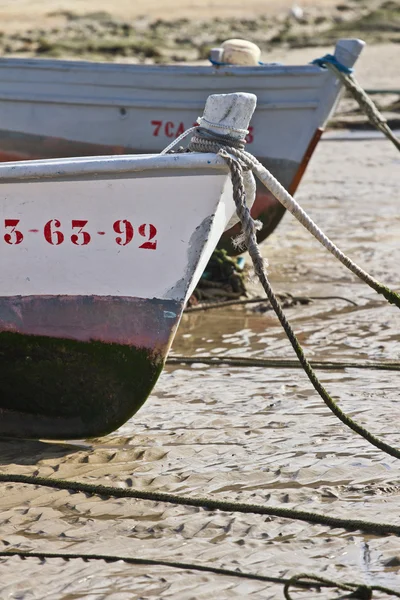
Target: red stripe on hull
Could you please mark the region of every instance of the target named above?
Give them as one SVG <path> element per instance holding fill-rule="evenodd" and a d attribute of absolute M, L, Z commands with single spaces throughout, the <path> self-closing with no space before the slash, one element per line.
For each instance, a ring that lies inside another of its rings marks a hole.
<path fill-rule="evenodd" d="M 102 296 L 61 296 L 30 296 L 0 297 L 0 332 L 5 331 L 28 335 L 45 336 L 53 338 L 68 339 L 83 342 L 97 341 L 146 348 L 154 352 L 162 351 L 165 346 L 169 345 L 171 336 L 177 325 L 183 305 L 177 301 L 124 297 Z"/>

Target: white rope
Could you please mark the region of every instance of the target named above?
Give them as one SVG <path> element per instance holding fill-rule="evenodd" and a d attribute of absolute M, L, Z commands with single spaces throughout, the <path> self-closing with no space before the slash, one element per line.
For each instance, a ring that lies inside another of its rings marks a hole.
<path fill-rule="evenodd" d="M 375 286 L 378 282 L 342 252 L 324 233 L 302 208 L 290 194 L 279 182 L 257 159 L 247 152 L 243 151 L 238 151 L 232 148 L 231 153 L 242 161 L 251 168 L 253 172 L 265 186 L 281 203 L 317 240 L 343 264 L 356 275 L 361 279 L 371 285 Z"/>
<path fill-rule="evenodd" d="M 184 132 L 176 139 L 172 142 L 158 154 L 165 155 L 182 140 L 192 133 L 197 130 L 197 126 L 193 126 Z"/>
<path fill-rule="evenodd" d="M 246 129 L 241 129 L 219 123 L 215 123 L 209 121 L 203 117 L 199 117 L 197 120 L 200 126 L 202 127 L 206 125 L 208 130 L 211 126 L 214 129 L 220 129 L 224 131 L 234 132 L 244 139 L 248 135 L 249 131 Z"/>
<path fill-rule="evenodd" d="M 379 293 L 383 294 L 388 301 L 400 306 L 400 297 L 375 279 L 355 263 L 336 246 L 323 232 L 272 174 L 252 155 L 247 152 L 236 148 L 230 147 L 228 143 L 224 145 L 212 140 L 206 139 L 196 134 L 191 140 L 190 149 L 195 151 L 206 152 L 213 152 L 217 153 L 222 149 L 238 159 L 241 164 L 251 169 L 263 184 L 302 225 L 330 252 L 343 264 L 358 277 Z"/>

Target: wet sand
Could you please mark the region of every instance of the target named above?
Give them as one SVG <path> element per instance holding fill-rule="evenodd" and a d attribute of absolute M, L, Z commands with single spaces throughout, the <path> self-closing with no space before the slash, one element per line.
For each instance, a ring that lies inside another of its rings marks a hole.
<path fill-rule="evenodd" d="M 119 431 L 103 439 L 55 443 L 0 440 L 0 471 L 71 479 L 85 482 L 224 499 L 309 510 L 333 516 L 399 523 L 400 472 L 397 460 L 383 454 L 340 424 L 328 411 L 301 370 L 195 366 L 166 367 L 152 395 L 137 415 Z M 309 572 L 336 579 L 399 587 L 400 539 L 394 536 L 373 536 L 283 519 L 211 511 L 144 501 L 104 499 L 20 484 L 0 485 L 0 549 L 112 555 L 191 562 L 275 576 Z M 356 307 L 341 299 L 321 299 L 286 311 L 309 357 L 315 360 L 398 360 L 400 352 L 400 313 L 359 282 L 314 241 L 288 214 L 275 233 L 262 245 L 274 290 L 315 297 L 340 296 L 356 301 Z M 321 141 L 296 197 L 333 240 L 377 278 L 399 290 L 400 216 L 398 205 L 400 157 L 385 140 Z M 22 600 L 118 600 L 147 599 L 202 600 L 215 593 L 222 600 L 236 598 L 274 599 L 283 597 L 281 586 L 166 568 L 97 562 L 27 559 L 16 558 L 0 559 L 0 597 Z M 294 359 L 293 352 L 274 315 L 242 307 L 184 315 L 171 355 L 245 356 Z M 348 370 L 318 372 L 322 380 L 344 409 L 354 418 L 393 445 L 400 447 L 399 372 Z M 43 32 L 66 25 L 62 10 L 80 15 L 110 9 L 108 2 L 88 0 L 0 1 L 1 30 L 8 36 L 43 27 Z M 186 17 L 200 19 L 226 16 L 226 1 L 204 3 L 175 0 L 172 7 L 159 0 L 128 2 L 120 0 L 112 10 L 118 19 L 135 19 L 145 12 L 150 19 Z M 398 88 L 398 46 L 388 43 L 367 47 L 357 67 L 357 75 L 364 87 Z M 332 50 L 331 46 L 293 49 L 282 46 L 266 49 L 263 60 L 302 64 Z M 293 2 L 230 2 L 229 17 L 250 18 L 286 12 Z M 334 598 L 336 594 L 301 592 L 297 597 Z M 328 1 L 313 3 L 330 11 L 335 3 Z M 112 60 L 134 61 L 132 57 L 114 56 Z M 253 282 L 252 293 L 260 291 Z"/>
<path fill-rule="evenodd" d="M 326 515 L 398 523 L 400 491 L 399 462 L 373 447 L 340 424 L 323 405 L 301 370 L 215 367 L 198 364 L 192 367 L 166 367 L 150 399 L 135 417 L 115 434 L 96 440 L 66 443 L 0 441 L 1 471 L 73 479 L 92 483 L 259 503 L 315 511 Z M 1 548 L 51 552 L 98 553 L 191 562 L 276 576 L 310 572 L 338 579 L 399 587 L 400 539 L 394 536 L 373 536 L 289 520 L 202 510 L 146 501 L 102 499 L 26 485 L 0 485 Z M 314 296 L 342 296 L 358 303 L 356 307 L 340 299 L 319 300 L 286 311 L 310 359 L 400 359 L 400 314 L 352 276 L 287 214 L 280 226 L 263 246 L 263 255 L 270 261 L 269 274 L 275 290 Z M 384 140 L 361 141 L 321 141 L 297 196 L 304 208 L 346 252 L 379 279 L 399 290 L 400 236 L 399 188 L 400 158 L 393 147 Z M 1 598 L 53 600 L 203 599 L 215 594 L 222 600 L 236 598 L 274 599 L 283 597 L 281 586 L 165 568 L 95 562 L 9 558 L 0 560 Z M 292 351 L 274 315 L 241 308 L 185 315 L 171 354 L 293 358 Z M 319 372 L 324 384 L 352 417 L 392 444 L 400 447 L 399 372 L 348 370 Z M 336 594 L 301 592 L 298 597 L 334 598 Z"/>

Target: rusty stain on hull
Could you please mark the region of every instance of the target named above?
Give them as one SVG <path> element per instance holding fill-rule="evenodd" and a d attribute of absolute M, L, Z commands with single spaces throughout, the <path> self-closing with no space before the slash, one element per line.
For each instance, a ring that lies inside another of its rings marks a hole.
<path fill-rule="evenodd" d="M 312 156 L 321 137 L 324 130 L 323 128 L 318 128 L 315 132 L 309 144 L 294 178 L 293 179 L 288 189 L 289 193 L 293 196 L 298 187 L 305 172 L 309 162 Z"/>
<path fill-rule="evenodd" d="M 118 428 L 137 412 L 149 395 L 160 374 L 182 311 L 182 303 L 170 300 L 151 300 L 135 298 L 62 296 L 50 297 L 27 297 L 0 298 L 0 436 L 28 438 L 78 438 L 104 435 Z"/>
<path fill-rule="evenodd" d="M 30 134 L 5 130 L 0 130 L 0 162 L 40 159 L 62 158 L 84 156 L 116 155 L 121 154 L 135 154 L 134 150 L 129 148 L 117 145 L 108 145 L 93 143 L 73 141 L 61 138 L 36 134 Z"/>

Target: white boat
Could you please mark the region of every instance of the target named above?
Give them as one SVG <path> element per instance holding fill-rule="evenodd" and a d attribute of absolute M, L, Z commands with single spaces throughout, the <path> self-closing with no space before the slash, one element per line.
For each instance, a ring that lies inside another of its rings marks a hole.
<path fill-rule="evenodd" d="M 116 429 L 134 414 L 147 398 L 161 371 L 185 304 L 202 273 L 219 239 L 235 211 L 228 167 L 222 158 L 213 154 L 183 153 L 166 155 L 100 157 L 12 162 L 0 165 L 1 258 L 0 265 L 0 436 L 35 438 L 78 438 L 102 435 Z M 204 115 L 208 121 L 224 127 L 228 135 L 232 128 L 247 129 L 257 99 L 248 93 L 209 97 Z M 248 173 L 247 186 L 254 199 L 255 187 L 253 176 Z M 205 124 L 212 132 L 214 126 Z"/>
<path fill-rule="evenodd" d="M 0 161 L 107 154 L 158 152 L 195 123 L 207 97 L 215 93 L 221 94 L 239 90 L 257 94 L 258 105 L 249 129 L 248 148 L 293 195 L 297 187 L 328 119 L 334 110 L 341 91 L 341 84 L 330 71 L 311 64 L 300 66 L 266 65 L 250 66 L 163 66 L 125 65 L 55 60 L 2 58 L 0 62 Z M 265 238 L 276 226 L 285 210 L 267 190 L 259 187 L 252 215 L 263 222 L 263 228 L 259 233 L 259 241 Z M 359 39 L 344 39 L 337 42 L 334 57 L 344 65 L 352 68 L 365 44 Z M 232 251 L 231 239 L 233 232 L 229 230 L 221 244 Z"/>

